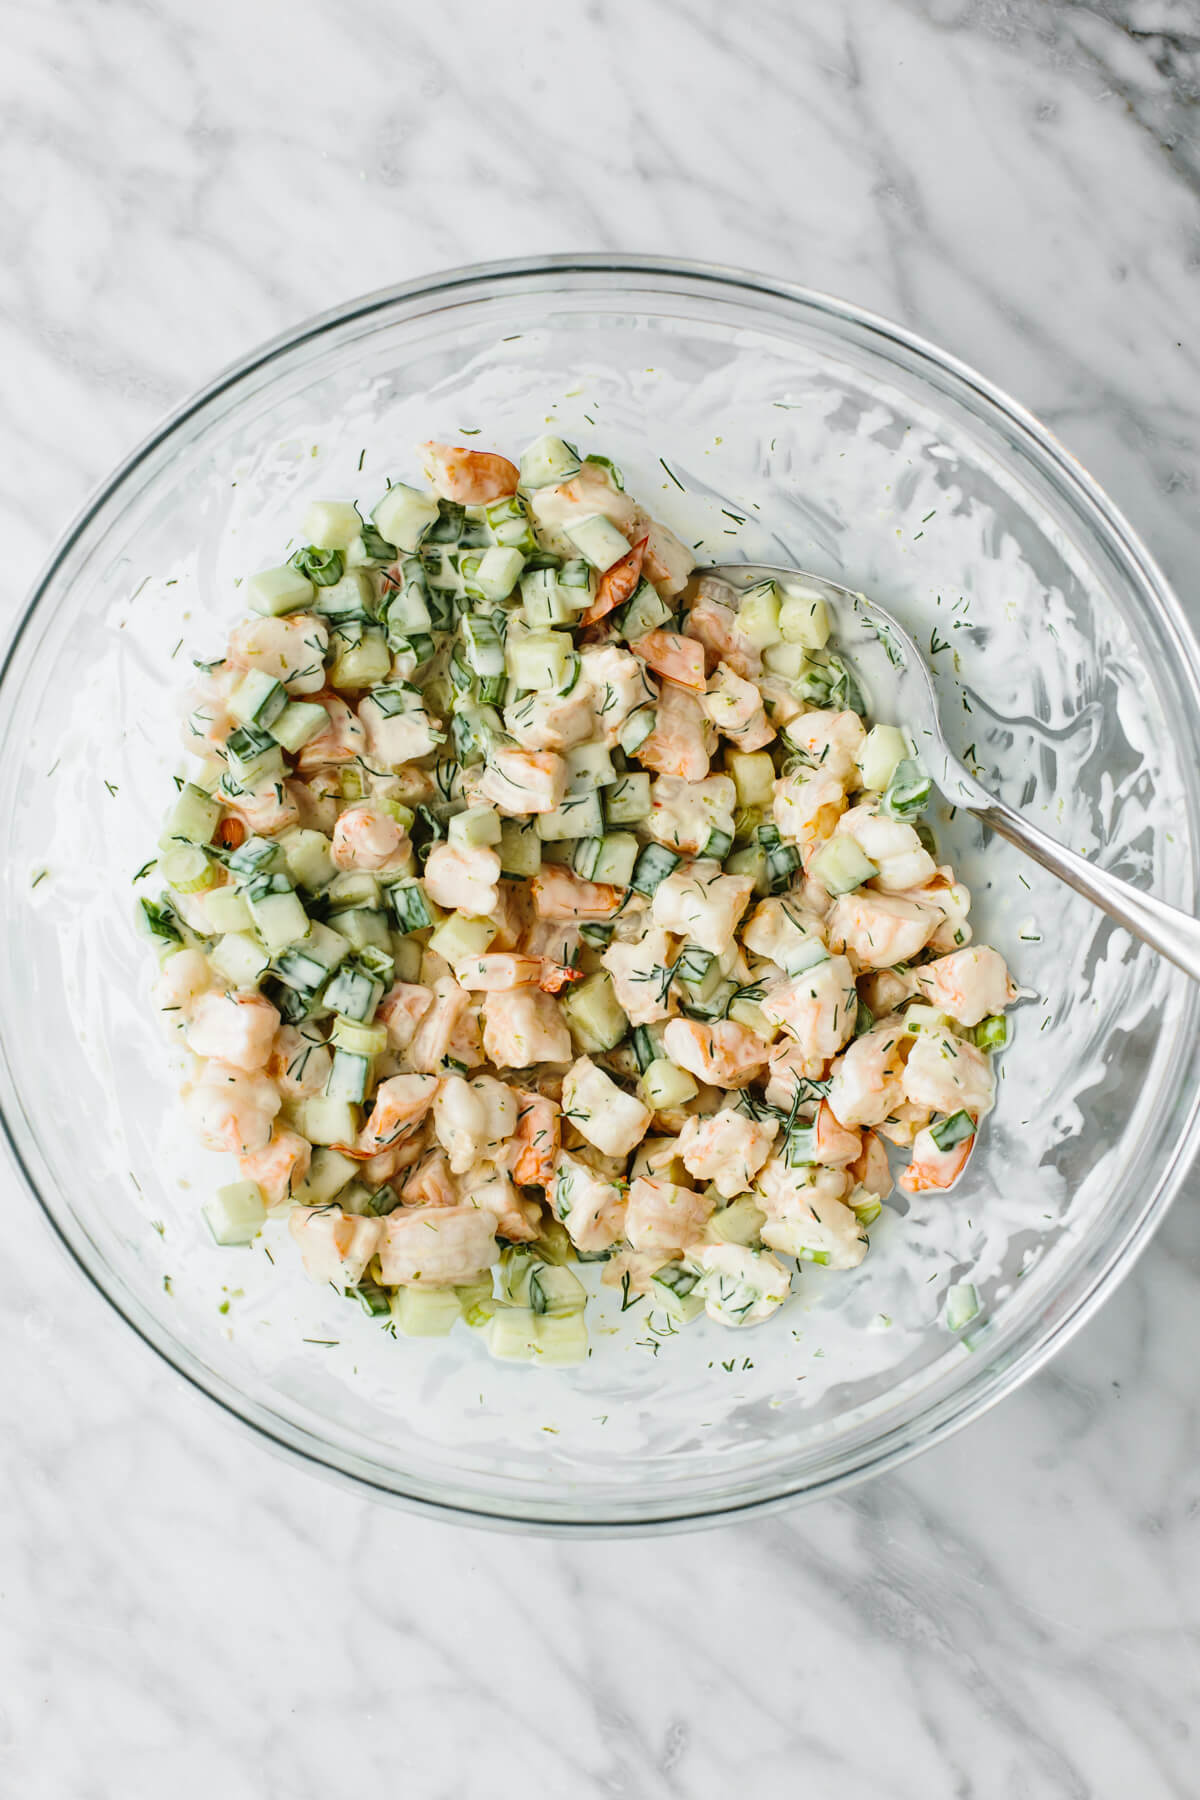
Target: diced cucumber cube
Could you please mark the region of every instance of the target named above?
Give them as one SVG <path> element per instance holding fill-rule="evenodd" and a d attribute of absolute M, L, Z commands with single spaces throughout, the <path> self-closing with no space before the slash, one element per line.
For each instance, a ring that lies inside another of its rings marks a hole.
<path fill-rule="evenodd" d="M 505 1307 L 496 1313 L 486 1328 L 489 1352 L 497 1359 L 554 1365 L 576 1364 L 586 1360 L 588 1345 L 586 1327 L 582 1313 L 561 1318 L 539 1315 L 527 1308 Z"/>
<path fill-rule="evenodd" d="M 220 804 L 201 788 L 193 783 L 185 783 L 164 825 L 163 839 L 182 839 L 201 846 L 210 843 L 220 817 Z"/>
<path fill-rule="evenodd" d="M 531 444 L 520 458 L 520 485 L 526 489 L 560 485 L 578 473 L 581 466 L 579 455 L 560 438 L 552 435 L 544 435 Z"/>
<path fill-rule="evenodd" d="M 796 680 L 810 668 L 810 659 L 804 647 L 796 643 L 780 642 L 770 646 L 763 651 L 763 663 L 768 672 L 789 680 Z"/>
<path fill-rule="evenodd" d="M 429 948 L 453 966 L 462 960 L 484 954 L 497 935 L 497 926 L 491 919 L 474 917 L 454 911 L 433 932 L 429 940 Z"/>
<path fill-rule="evenodd" d="M 384 991 L 383 983 L 354 960 L 343 963 L 330 979 L 324 994 L 325 1003 L 340 1015 L 353 1021 L 366 1021 L 372 1017 Z"/>
<path fill-rule="evenodd" d="M 610 753 L 603 743 L 589 742 L 570 747 L 565 753 L 567 768 L 566 795 L 571 796 L 590 793 L 596 789 L 609 786 L 616 781 L 617 777 Z"/>
<path fill-rule="evenodd" d="M 681 859 L 677 853 L 657 843 L 650 843 L 642 848 L 629 883 L 636 891 L 648 897 L 652 896 L 661 882 L 677 868 Z"/>
<path fill-rule="evenodd" d="M 259 670 L 248 670 L 233 690 L 227 703 L 229 713 L 241 724 L 259 726 L 265 730 L 271 726 L 288 704 L 287 692 L 281 682 Z"/>
<path fill-rule="evenodd" d="M 431 1287 L 405 1286 L 396 1289 L 392 1294 L 390 1305 L 392 1317 L 398 1331 L 408 1337 L 438 1337 L 448 1335 L 462 1314 L 462 1306 L 454 1287 Z"/>
<path fill-rule="evenodd" d="M 509 677 L 522 689 L 544 691 L 562 689 L 572 667 L 574 648 L 571 636 L 564 632 L 531 632 L 519 637 L 510 631 L 505 651 L 505 665 Z"/>
<path fill-rule="evenodd" d="M 932 785 L 929 777 L 915 760 L 906 757 L 896 768 L 881 801 L 881 809 L 892 818 L 909 822 L 919 817 L 929 803 L 932 791 Z"/>
<path fill-rule="evenodd" d="M 460 633 L 463 651 L 470 666 L 478 676 L 487 678 L 505 675 L 505 651 L 495 625 L 489 618 L 466 616 L 461 623 Z"/>
<path fill-rule="evenodd" d="M 774 580 L 768 580 L 743 591 L 738 609 L 737 620 L 740 631 L 758 648 L 763 649 L 779 642 L 782 634 L 780 627 L 780 593 Z"/>
<path fill-rule="evenodd" d="M 337 647 L 330 673 L 330 681 L 333 687 L 360 690 L 385 682 L 391 668 L 391 652 L 382 629 L 368 627 L 351 638 L 340 632 L 334 635 L 333 643 Z"/>
<path fill-rule="evenodd" d="M 598 793 L 592 792 L 566 797 L 558 808 L 537 815 L 536 822 L 538 833 L 543 842 L 554 842 L 585 837 L 599 837 L 603 835 L 604 824 L 602 804 Z"/>
<path fill-rule="evenodd" d="M 631 642 L 664 625 L 672 618 L 672 611 L 669 605 L 649 582 L 643 580 L 618 616 L 620 633 L 626 640 Z"/>
<path fill-rule="evenodd" d="M 766 1213 L 760 1208 L 752 1195 L 745 1193 L 718 1210 L 711 1216 L 705 1229 L 705 1236 L 708 1241 L 739 1244 L 744 1247 L 752 1247 L 759 1243 L 762 1227 L 766 1222 Z"/>
<path fill-rule="evenodd" d="M 262 1191 L 254 1181 L 240 1181 L 221 1188 L 203 1205 L 202 1212 L 217 1244 L 223 1247 L 243 1246 L 250 1243 L 265 1223 L 267 1210 Z"/>
<path fill-rule="evenodd" d="M 290 564 L 265 570 L 251 577 L 245 584 L 248 604 L 260 614 L 271 616 L 283 615 L 310 608 L 314 600 L 314 586 L 301 572 Z"/>
<path fill-rule="evenodd" d="M 691 1074 L 666 1058 L 655 1058 L 642 1073 L 640 1084 L 646 1103 L 656 1112 L 684 1105 L 698 1095 L 699 1088 Z"/>
<path fill-rule="evenodd" d="M 358 1176 L 359 1164 L 341 1152 L 325 1146 L 314 1148 L 307 1177 L 295 1189 L 293 1197 L 297 1204 L 305 1206 L 321 1206 L 329 1203 Z"/>
<path fill-rule="evenodd" d="M 586 596 L 577 589 L 569 589 L 560 585 L 557 571 L 550 568 L 540 568 L 526 571 L 521 578 L 522 609 L 529 627 L 536 631 L 571 622 L 581 608 L 578 602 L 582 599 L 586 605 Z"/>
<path fill-rule="evenodd" d="M 415 553 L 429 529 L 439 517 L 439 506 L 436 496 L 397 482 L 391 486 L 372 511 L 372 518 L 382 537 L 399 550 L 408 554 Z"/>
<path fill-rule="evenodd" d="M 399 931 L 404 933 L 422 930 L 440 921 L 444 915 L 441 908 L 428 898 L 421 883 L 415 879 L 407 879 L 388 886 L 387 897 Z"/>
<path fill-rule="evenodd" d="M 231 884 L 210 889 L 205 895 L 202 904 L 212 934 L 249 933 L 252 929 L 252 921 L 249 909 L 244 899 Z"/>
<path fill-rule="evenodd" d="M 780 607 L 779 624 L 783 640 L 813 650 L 822 649 L 828 640 L 831 628 L 828 609 L 823 597 L 800 590 L 787 589 Z"/>
<path fill-rule="evenodd" d="M 637 772 L 620 775 L 604 790 L 603 801 L 606 821 L 609 825 L 632 824 L 649 817 L 651 810 L 651 784 L 649 773 Z"/>
<path fill-rule="evenodd" d="M 586 880 L 624 887 L 629 885 L 640 848 L 635 834 L 618 832 L 579 840 L 573 860 L 574 870 Z"/>
<path fill-rule="evenodd" d="M 287 752 L 295 754 L 307 743 L 329 727 L 330 719 L 326 708 L 316 702 L 288 702 L 270 727 L 276 740 Z"/>
<path fill-rule="evenodd" d="M 682 1324 L 690 1323 L 703 1313 L 705 1304 L 703 1296 L 695 1291 L 699 1277 L 678 1263 L 668 1263 L 651 1276 L 651 1302 L 662 1307 L 675 1322 Z"/>
<path fill-rule="evenodd" d="M 645 705 L 634 709 L 621 724 L 618 734 L 619 744 L 626 755 L 634 755 L 655 730 L 657 721 L 657 708 Z"/>
<path fill-rule="evenodd" d="M 479 805 L 470 807 L 450 819 L 447 828 L 448 841 L 452 844 L 468 847 L 487 847 L 500 843 L 502 834 L 502 823 L 496 809 L 489 805 Z"/>
<path fill-rule="evenodd" d="M 585 1054 L 597 1054 L 615 1047 L 625 1035 L 628 1028 L 628 1020 L 616 998 L 610 974 L 604 970 L 589 976 L 566 992 L 560 1000 L 560 1009 L 574 1040 Z"/>
<path fill-rule="evenodd" d="M 309 933 L 310 923 L 301 901 L 294 891 L 283 893 L 269 893 L 257 899 L 249 893 L 246 897 L 253 923 L 267 950 L 273 955 L 304 939 Z"/>
<path fill-rule="evenodd" d="M 388 1044 L 388 1035 L 386 1026 L 376 1023 L 365 1023 L 338 1015 L 335 1019 L 329 1040 L 338 1048 L 360 1056 L 373 1057 L 386 1051 Z"/>
<path fill-rule="evenodd" d="M 745 807 L 756 806 L 770 812 L 774 794 L 775 771 L 771 756 L 766 752 L 731 751 L 726 754 L 726 769 L 734 781 L 739 806 Z"/>
<path fill-rule="evenodd" d="M 171 847 L 163 851 L 158 860 L 158 872 L 171 888 L 181 894 L 196 895 L 213 886 L 217 878 L 217 868 L 199 845 L 173 843 Z"/>
<path fill-rule="evenodd" d="M 523 880 L 531 878 L 539 872 L 542 859 L 542 843 L 534 820 L 525 823 L 505 818 L 502 822 L 499 848 L 502 875 L 510 879 Z"/>
<path fill-rule="evenodd" d="M 281 835 L 278 841 L 289 877 L 297 885 L 311 892 L 324 888 L 333 878 L 336 872 L 330 851 L 330 840 L 321 832 L 308 828 L 295 827 Z"/>
<path fill-rule="evenodd" d="M 353 1144 L 358 1136 L 360 1115 L 358 1107 L 351 1102 L 320 1095 L 306 1098 L 296 1105 L 297 1129 L 315 1145 Z"/>
<path fill-rule="evenodd" d="M 836 896 L 851 892 L 879 873 L 878 868 L 848 835 L 838 835 L 831 838 L 812 856 L 808 874 L 832 895 Z"/>
<path fill-rule="evenodd" d="M 347 550 L 362 533 L 362 521 L 355 506 L 348 502 L 319 501 L 309 504 L 304 517 L 303 536 L 307 542 L 320 548 Z"/>
<path fill-rule="evenodd" d="M 947 1290 L 944 1315 L 947 1329 L 954 1333 L 960 1331 L 978 1315 L 980 1308 L 978 1294 L 974 1284 L 965 1282 L 951 1285 Z"/>
<path fill-rule="evenodd" d="M 883 793 L 888 787 L 899 766 L 909 755 L 908 745 L 904 735 L 897 727 L 886 725 L 876 725 L 868 732 L 856 758 L 862 787 L 869 792 Z"/>
<path fill-rule="evenodd" d="M 567 522 L 563 527 L 565 534 L 593 567 L 603 573 L 630 552 L 630 544 L 613 523 L 602 514 L 595 514 L 578 521 Z"/>
<path fill-rule="evenodd" d="M 232 932 L 221 937 L 210 953 L 210 960 L 220 973 L 240 989 L 254 987 L 270 966 L 270 957 L 255 939 L 241 932 Z"/>
<path fill-rule="evenodd" d="M 284 773 L 282 753 L 279 746 L 271 735 L 256 726 L 238 726 L 227 738 L 225 748 L 229 769 L 237 784 L 253 787 L 281 777 Z"/>
<path fill-rule="evenodd" d="M 504 545 L 493 545 L 484 552 L 469 584 L 469 591 L 473 590 L 486 601 L 497 603 L 507 598 L 512 592 L 525 565 L 525 556 L 520 549 Z"/>
<path fill-rule="evenodd" d="M 335 1048 L 331 1069 L 325 1090 L 325 1097 L 331 1101 L 359 1103 L 365 1100 L 371 1078 L 372 1056 Z"/>
<path fill-rule="evenodd" d="M 369 945 L 386 952 L 391 945 L 386 915 L 380 910 L 364 907 L 353 907 L 335 915 L 336 929 L 353 947 L 360 950 Z"/>

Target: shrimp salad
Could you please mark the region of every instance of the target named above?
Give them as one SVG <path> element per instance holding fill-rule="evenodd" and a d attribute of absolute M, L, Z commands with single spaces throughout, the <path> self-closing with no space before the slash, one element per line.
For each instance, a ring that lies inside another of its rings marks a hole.
<path fill-rule="evenodd" d="M 599 1280 L 660 1304 L 679 1325 L 703 1315 L 732 1328 L 763 1322 L 785 1302 L 805 1262 L 848 1271 L 862 1262 L 903 1151 L 902 1191 L 948 1190 L 964 1169 L 993 1099 L 992 1051 L 1003 1046 L 1012 985 L 1000 954 L 970 941 L 969 899 L 920 818 L 932 791 L 901 729 L 867 721 L 855 674 L 834 649 L 824 600 L 768 581 L 744 592 L 695 571 L 690 550 L 627 494 L 614 464 L 544 436 L 520 460 L 430 442 L 422 451 L 427 487 L 393 483 L 368 515 L 340 499 L 309 506 L 302 550 L 244 584 L 250 609 L 188 697 L 184 741 L 195 762 L 167 819 L 154 868 L 166 890 L 139 905 L 161 959 L 155 1001 L 192 1060 L 183 1105 L 203 1145 L 238 1157 L 238 1176 L 203 1208 L 218 1244 L 244 1245 L 282 1211 L 305 1270 L 409 1335 L 444 1334 L 462 1319 L 498 1358 L 570 1364 L 589 1353 L 582 1263 L 600 1263 Z"/>

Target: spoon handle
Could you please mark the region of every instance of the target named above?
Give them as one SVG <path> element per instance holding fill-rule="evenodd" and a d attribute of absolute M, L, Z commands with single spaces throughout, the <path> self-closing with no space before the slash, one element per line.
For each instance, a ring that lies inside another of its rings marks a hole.
<path fill-rule="evenodd" d="M 972 804 L 970 810 L 988 827 L 1007 839 L 1193 978 L 1200 982 L 1200 920 L 1126 883 L 1061 845 L 1002 802 L 988 796 L 986 803 Z"/>

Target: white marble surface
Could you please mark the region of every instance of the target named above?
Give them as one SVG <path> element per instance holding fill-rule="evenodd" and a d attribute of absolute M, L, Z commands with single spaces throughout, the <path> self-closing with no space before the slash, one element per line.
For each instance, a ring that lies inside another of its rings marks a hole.
<path fill-rule="evenodd" d="M 300 1475 L 237 1432 L 142 1349 L 64 1263 L 6 1171 L 9 1254 L 0 1261 L 0 1793 L 31 1800 L 327 1798 L 378 1782 L 415 1800 L 542 1793 L 579 1800 L 808 1794 L 845 1800 L 1049 1800 L 1197 1795 L 1200 1689 L 1200 1186 L 1195 1182 L 1126 1286 L 1056 1362 L 1001 1409 L 900 1475 L 800 1513 L 687 1539 L 594 1545 L 503 1539 L 409 1519 Z M 535 251 L 627 248 L 742 263 L 825 287 L 908 322 L 974 363 L 1040 411 L 1134 518 L 1185 595 L 1196 593 L 1200 420 L 1198 315 L 1200 15 L 1193 0 L 852 0 L 731 7 L 718 0 L 532 0 L 523 8 L 400 0 L 4 1 L 0 79 L 4 204 L 0 211 L 0 521 L 8 614 L 68 514 L 162 409 L 254 342 L 347 295 L 456 262 Z"/>

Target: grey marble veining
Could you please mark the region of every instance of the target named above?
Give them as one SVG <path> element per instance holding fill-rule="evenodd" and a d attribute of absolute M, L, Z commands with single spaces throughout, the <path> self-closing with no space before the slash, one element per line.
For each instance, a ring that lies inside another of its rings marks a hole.
<path fill-rule="evenodd" d="M 426 1800 L 526 1794 L 642 1800 L 806 1794 L 843 1800 L 1193 1800 L 1200 1788 L 1200 1232 L 1195 1179 L 1126 1285 L 1047 1370 L 975 1427 L 894 1476 L 808 1510 L 693 1538 L 592 1546 L 497 1538 L 402 1517 L 276 1461 L 152 1358 L 66 1265 L 6 1171 L 7 1255 L 0 1259 L 0 1521 L 0 1792 L 32 1800 L 321 1798 L 378 1785 Z M 1200 344 L 1196 331 L 1200 236 L 1200 13 L 1190 0 L 844 0 L 839 6 L 676 0 L 525 5 L 294 2 L 5 0 L 0 85 L 0 431 L 5 620 L 69 513 L 162 410 L 254 342 L 347 295 L 456 262 L 539 251 L 626 249 L 741 263 L 811 283 L 900 318 L 975 364 L 1038 411 L 1128 511 L 1197 615 Z"/>

